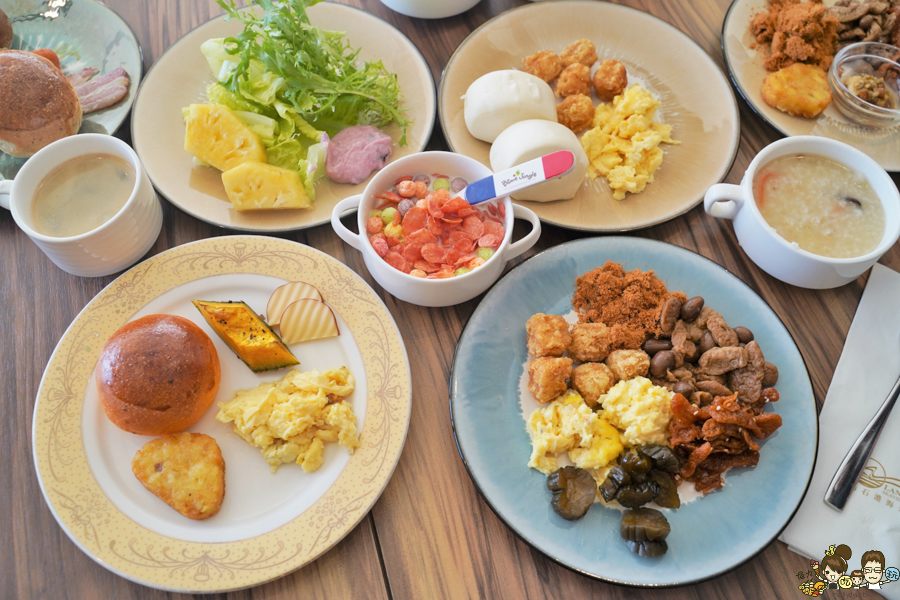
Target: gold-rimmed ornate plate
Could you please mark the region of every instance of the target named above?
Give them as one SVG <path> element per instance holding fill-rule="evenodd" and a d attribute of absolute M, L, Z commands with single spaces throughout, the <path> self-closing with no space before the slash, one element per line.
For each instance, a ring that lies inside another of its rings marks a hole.
<path fill-rule="evenodd" d="M 64 334 L 47 365 L 39 390 L 33 421 L 33 451 L 39 482 L 51 511 L 67 535 L 94 560 L 119 575 L 148 586 L 180 592 L 219 592 L 249 587 L 276 578 L 311 562 L 343 538 L 368 512 L 385 487 L 399 459 L 410 419 L 411 382 L 407 355 L 394 320 L 374 291 L 357 274 L 326 254 L 295 242 L 265 237 L 235 236 L 214 238 L 180 246 L 150 258 L 119 277 L 87 305 Z M 124 323 L 147 314 L 170 313 L 190 319 L 208 332 L 218 351 L 223 373 L 216 402 L 228 401 L 236 391 L 281 378 L 285 372 L 253 373 L 217 338 L 191 303 L 193 299 L 246 301 L 256 312 L 263 312 L 272 290 L 291 279 L 315 284 L 338 317 L 341 336 L 292 346 L 303 370 L 323 370 L 346 365 L 356 378 L 356 389 L 348 398 L 357 417 L 361 445 L 353 455 L 335 444 L 326 445 L 323 467 L 309 474 L 290 463 L 272 474 L 261 453 L 216 419 L 214 406 L 189 431 L 207 433 L 219 443 L 226 465 L 226 492 L 220 513 L 204 521 L 193 521 L 181 516 L 143 488 L 131 472 L 131 457 L 150 438 L 121 431 L 108 420 L 99 404 L 93 371 L 105 340 Z"/>
<path fill-rule="evenodd" d="M 462 42 L 450 59 L 442 77 L 439 93 L 439 118 L 450 148 L 490 166 L 490 145 L 471 136 L 465 124 L 462 99 L 472 81 L 493 70 L 521 69 L 523 57 L 547 49 L 558 52 L 574 41 L 585 37 L 595 43 L 600 59 L 615 58 L 626 66 L 630 85 L 638 82 L 661 102 L 656 119 L 673 126 L 672 136 L 682 144 L 673 146 L 663 145 L 665 158 L 652 183 L 641 193 L 617 202 L 603 178 L 585 181 L 572 200 L 546 203 L 520 202 L 537 213 L 543 222 L 573 229 L 603 232 L 632 230 L 647 227 L 675 218 L 699 204 L 708 187 L 723 180 L 733 163 L 741 134 L 736 99 L 723 72 L 697 44 L 682 32 L 648 13 L 610 3 L 584 0 L 533 3 L 506 12 L 480 26 Z"/>
<path fill-rule="evenodd" d="M 184 125 L 180 109 L 190 104 L 206 102 L 205 86 L 213 81 L 206 59 L 200 51 L 200 45 L 208 39 L 238 35 L 242 30 L 242 24 L 236 20 L 226 21 L 222 15 L 194 29 L 179 40 L 162 55 L 148 73 L 136 100 L 132 120 L 132 138 L 134 146 L 153 184 L 162 195 L 179 208 L 199 219 L 226 228 L 252 232 L 271 232 L 297 230 L 324 224 L 330 221 L 332 209 L 339 200 L 362 192 L 366 182 L 356 185 L 335 184 L 324 177 L 316 183 L 316 204 L 310 209 L 239 212 L 233 209 L 225 193 L 220 171 L 210 167 L 196 166 L 190 154 L 184 150 Z M 359 60 L 381 60 L 387 69 L 397 74 L 402 93 L 401 104 L 411 122 L 407 136 L 407 146 L 398 146 L 401 130 L 394 124 L 383 129 L 394 141 L 392 160 L 423 150 L 431 135 L 435 119 L 435 89 L 429 66 L 415 45 L 397 29 L 375 16 L 356 8 L 330 2 L 323 2 L 308 8 L 310 22 L 327 30 L 344 31 L 352 47 L 360 49 Z"/>
<path fill-rule="evenodd" d="M 99 1 L 92 0 L 1 0 L 0 7 L 11 19 L 14 35 L 10 48 L 28 50 L 50 48 L 59 55 L 63 73 L 69 75 L 77 73 L 86 66 L 100 70 L 96 78 L 121 66 L 128 74 L 131 82 L 126 96 L 113 106 L 85 115 L 79 132 L 113 134 L 125 120 L 131 108 L 142 77 L 143 67 L 140 46 L 131 28 L 120 16 Z M 13 157 L 0 151 L 0 178 L 12 179 L 27 159 Z"/>
<path fill-rule="evenodd" d="M 735 0 L 730 6 L 723 23 L 721 42 L 729 74 L 737 90 L 754 112 L 770 125 L 786 136 L 815 135 L 835 139 L 851 145 L 870 156 L 888 171 L 900 171 L 900 126 L 885 128 L 873 128 L 858 125 L 843 116 L 833 104 L 817 117 L 813 119 L 792 116 L 766 104 L 761 95 L 762 84 L 768 73 L 763 64 L 767 49 L 757 45 L 750 31 L 750 22 L 755 14 L 769 5 L 768 0 Z M 824 5 L 833 5 L 835 0 L 824 0 Z"/>

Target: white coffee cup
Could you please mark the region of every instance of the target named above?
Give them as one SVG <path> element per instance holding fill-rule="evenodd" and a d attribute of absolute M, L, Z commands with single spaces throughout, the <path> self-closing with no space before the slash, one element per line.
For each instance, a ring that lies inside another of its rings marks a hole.
<path fill-rule="evenodd" d="M 10 210 L 17 224 L 56 265 L 68 273 L 85 277 L 105 276 L 122 270 L 136 263 L 153 245 L 157 239 L 162 226 L 162 210 L 156 194 L 134 150 L 124 142 L 112 136 L 100 134 L 81 134 L 61 139 L 43 148 L 27 161 L 13 180 L 0 180 L 0 206 Z M 37 188 L 52 170 L 64 163 L 79 156 L 98 153 L 115 155 L 131 166 L 136 176 L 134 189 L 125 204 L 109 221 L 85 233 L 69 237 L 54 237 L 39 233 L 34 228 L 31 208 Z"/>
<path fill-rule="evenodd" d="M 852 282 L 872 266 L 900 238 L 900 194 L 890 177 L 880 165 L 862 152 L 842 142 L 817 136 L 795 136 L 779 140 L 762 149 L 748 166 L 740 185 L 716 184 L 709 188 L 704 199 L 704 207 L 707 213 L 715 217 L 733 219 L 735 233 L 742 248 L 754 263 L 769 274 L 787 283 L 805 288 L 820 289 L 834 288 Z M 757 170 L 777 157 L 796 154 L 817 155 L 834 160 L 865 176 L 882 203 L 885 215 L 885 229 L 881 240 L 874 250 L 862 256 L 849 258 L 832 258 L 811 253 L 784 239 L 764 220 L 754 199 L 753 184 Z"/>

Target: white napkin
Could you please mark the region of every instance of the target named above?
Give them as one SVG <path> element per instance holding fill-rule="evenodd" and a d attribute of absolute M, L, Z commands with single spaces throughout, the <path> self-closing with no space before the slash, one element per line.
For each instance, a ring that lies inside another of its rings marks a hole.
<path fill-rule="evenodd" d="M 885 425 L 863 473 L 841 513 L 823 503 L 824 494 L 840 462 L 888 394 L 900 373 L 900 274 L 880 264 L 875 264 L 850 329 L 819 419 L 819 441 L 816 465 L 809 489 L 798 511 L 780 538 L 795 552 L 821 562 L 830 545 L 846 544 L 852 551 L 846 575 L 862 567 L 860 560 L 864 552 L 877 549 L 884 554 L 887 568 L 900 566 L 900 406 L 896 406 Z M 891 600 L 900 600 L 900 581 L 882 582 L 879 592 Z"/>

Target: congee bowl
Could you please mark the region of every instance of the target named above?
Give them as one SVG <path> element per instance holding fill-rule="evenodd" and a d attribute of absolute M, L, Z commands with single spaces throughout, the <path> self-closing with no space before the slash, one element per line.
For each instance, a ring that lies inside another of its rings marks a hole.
<path fill-rule="evenodd" d="M 445 279 L 425 279 L 407 274 L 393 267 L 377 254 L 366 231 L 366 221 L 371 211 L 382 205 L 386 201 L 376 198 L 377 193 L 391 189 L 400 177 L 422 173 L 439 173 L 466 179 L 469 184 L 492 175 L 492 171 L 478 161 L 463 155 L 448 152 L 430 151 L 407 156 L 389 164 L 372 178 L 362 194 L 346 198 L 334 207 L 331 220 L 335 232 L 348 244 L 362 253 L 366 265 L 373 278 L 388 292 L 399 299 L 417 305 L 433 307 L 449 306 L 468 301 L 487 290 L 501 274 L 507 261 L 517 257 L 532 247 L 540 236 L 540 222 L 534 211 L 512 203 L 508 195 L 493 201 L 505 207 L 504 225 L 505 235 L 496 252 L 482 265 L 466 273 Z M 531 223 L 533 229 L 519 241 L 511 242 L 514 218 L 524 219 Z M 346 211 L 357 209 L 358 234 L 343 225 L 340 218 Z M 475 205 L 483 211 L 488 203 Z"/>
<path fill-rule="evenodd" d="M 747 168 L 740 185 L 717 184 L 709 188 L 704 199 L 704 208 L 711 216 L 733 220 L 735 233 L 743 250 L 756 265 L 774 277 L 795 286 L 816 289 L 836 288 L 853 281 L 871 267 L 900 237 L 900 193 L 887 172 L 866 154 L 842 142 L 817 136 L 795 136 L 776 141 L 760 151 Z M 812 253 L 783 238 L 763 217 L 754 197 L 754 182 L 756 174 L 761 168 L 780 156 L 797 155 L 818 155 L 842 164 L 865 176 L 880 201 L 884 211 L 885 225 L 883 233 L 875 248 L 863 255 L 849 258 L 834 258 Z"/>
<path fill-rule="evenodd" d="M 837 53 L 829 70 L 828 77 L 834 103 L 838 110 L 848 118 L 860 124 L 872 127 L 891 127 L 900 123 L 900 107 L 896 103 L 900 95 L 900 62 L 900 49 L 891 45 L 872 42 L 862 42 L 846 46 Z M 862 99 L 849 89 L 850 77 L 870 75 L 875 73 L 884 73 L 883 82 L 895 103 L 893 108 L 880 106 Z"/>

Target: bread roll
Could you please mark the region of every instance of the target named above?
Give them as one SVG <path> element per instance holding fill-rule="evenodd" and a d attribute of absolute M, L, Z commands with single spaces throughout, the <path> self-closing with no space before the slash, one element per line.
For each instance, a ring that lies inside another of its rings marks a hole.
<path fill-rule="evenodd" d="M 11 23 L 6 13 L 0 10 L 0 49 L 8 48 L 12 42 L 13 36 L 13 31 Z"/>
<path fill-rule="evenodd" d="M 14 50 L 1 50 L 0 55 L 0 144 L 0 150 L 16 157 L 29 157 L 50 143 L 78 132 L 82 119 L 81 103 L 72 85 L 61 72 L 48 60 L 29 52 Z"/>
<path fill-rule="evenodd" d="M 125 324 L 111 336 L 102 349 L 96 370 L 96 381 L 103 410 L 114 424 L 125 431 L 143 435 L 162 435 L 180 432 L 197 422 L 213 402 L 218 389 L 221 373 L 217 353 L 211 340 L 200 328 L 187 319 L 172 315 L 149 315 Z"/>

